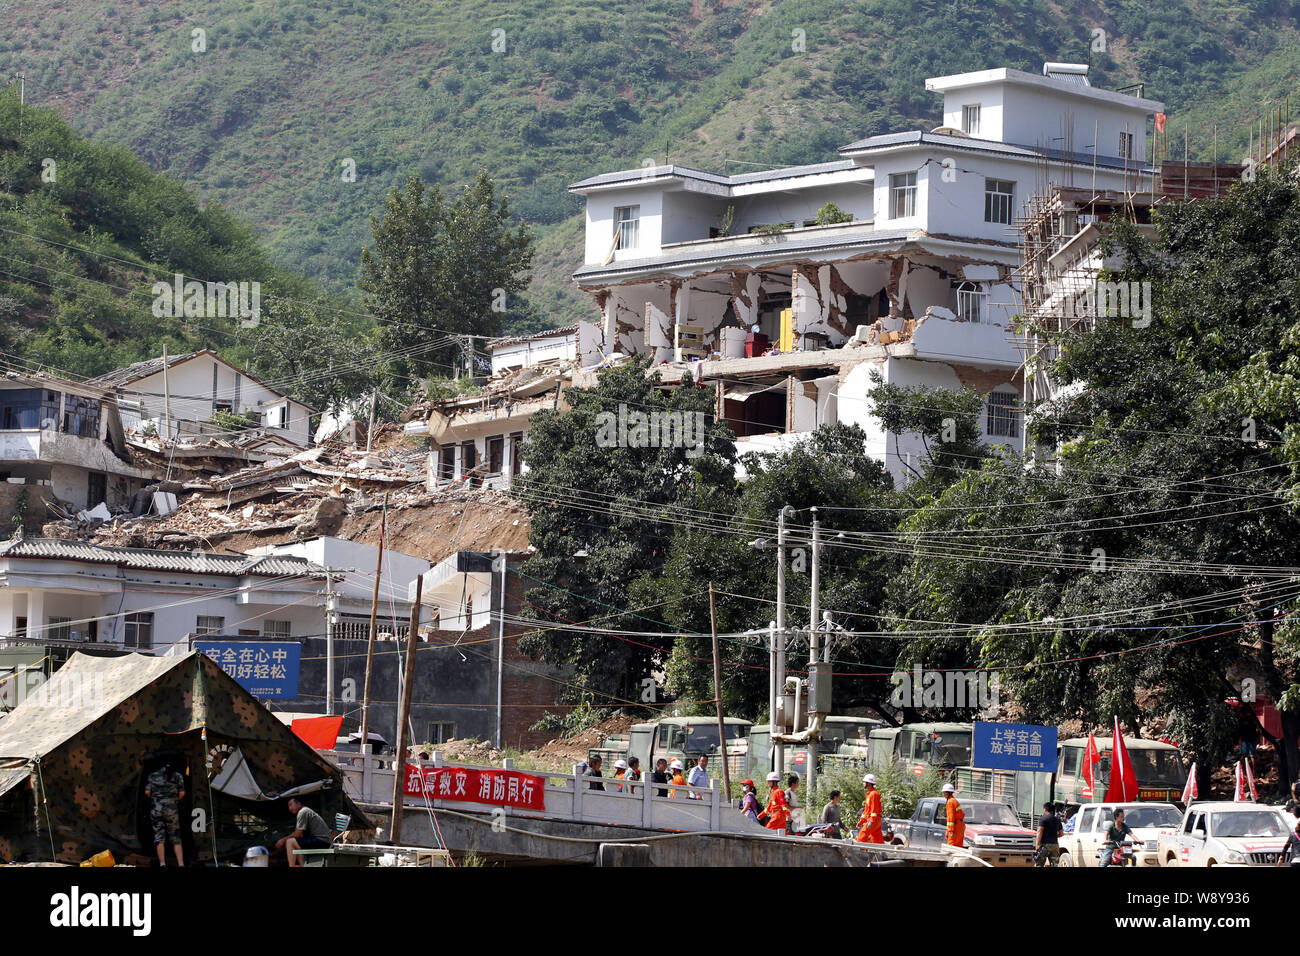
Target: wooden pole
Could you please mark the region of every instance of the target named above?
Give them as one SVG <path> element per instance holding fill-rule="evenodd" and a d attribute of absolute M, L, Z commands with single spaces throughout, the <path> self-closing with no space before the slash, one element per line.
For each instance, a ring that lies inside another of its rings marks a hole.
<path fill-rule="evenodd" d="M 378 551 L 372 602 L 365 671 L 362 707 L 360 753 L 370 753 L 369 728 L 370 730 L 369 713 L 375 644 L 377 636 L 377 613 L 383 556 L 386 534 L 386 509 L 388 494 L 384 494 L 381 522 L 381 534 Z"/>
<path fill-rule="evenodd" d="M 726 743 L 727 739 L 720 683 L 721 677 L 719 646 L 717 630 L 713 583 L 710 581 L 709 590 L 714 680 L 717 719 L 719 730 L 722 770 L 725 798 L 730 801 L 730 785 Z"/>
<path fill-rule="evenodd" d="M 409 626 L 405 667 L 397 723 L 397 771 L 394 781 L 392 818 L 390 828 L 390 841 L 395 845 L 400 844 L 405 790 L 406 757 L 408 744 L 408 720 L 412 700 L 416 662 L 416 652 L 421 612 L 423 574 L 416 579 L 415 601 L 412 607 Z"/>

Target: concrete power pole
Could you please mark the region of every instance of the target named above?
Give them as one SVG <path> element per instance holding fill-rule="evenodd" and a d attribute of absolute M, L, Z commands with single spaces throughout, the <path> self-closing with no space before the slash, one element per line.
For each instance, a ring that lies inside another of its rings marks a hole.
<path fill-rule="evenodd" d="M 774 643 L 775 692 L 772 705 L 770 722 L 774 741 L 773 770 L 784 775 L 784 745 L 775 739 L 777 732 L 777 714 L 784 692 L 785 675 L 786 623 L 786 566 L 787 562 L 786 539 L 786 518 L 794 514 L 794 509 L 787 505 L 782 508 L 778 517 L 777 549 L 778 555 L 777 584 L 777 616 Z"/>

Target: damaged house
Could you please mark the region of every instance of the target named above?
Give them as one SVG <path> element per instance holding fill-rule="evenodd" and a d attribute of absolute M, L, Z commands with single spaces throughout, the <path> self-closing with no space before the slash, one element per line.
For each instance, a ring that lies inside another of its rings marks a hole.
<path fill-rule="evenodd" d="M 135 461 L 128 446 L 114 393 L 101 387 L 38 373 L 22 375 L 11 371 L 0 378 L 0 521 L 7 530 L 17 521 L 26 530 L 36 530 L 53 517 L 66 517 L 103 504 L 110 509 L 126 508 L 137 491 L 152 479 L 153 472 Z"/>
<path fill-rule="evenodd" d="M 1006 68 L 933 78 L 925 86 L 943 97 L 941 125 L 933 129 L 874 136 L 848 143 L 831 162 L 731 175 L 674 165 L 631 169 L 595 175 L 569 188 L 586 199 L 586 255 L 573 277 L 598 308 L 598 318 L 564 333 L 575 341 L 570 358 L 529 364 L 538 342 L 512 341 L 519 370 L 500 372 L 477 408 L 435 408 L 430 427 L 461 442 L 457 424 L 476 414 L 495 436 L 523 438 L 529 413 L 512 381 L 540 390 L 542 401 L 559 402 L 559 379 L 589 387 L 600 363 L 647 355 L 667 383 L 686 375 L 717 390 L 718 413 L 734 428 L 740 451 L 777 450 L 824 423 L 858 423 L 868 434 L 868 450 L 902 480 L 923 450 L 918 436 L 888 434 L 868 411 L 872 371 L 901 386 L 968 387 L 987 397 L 982 426 L 986 442 L 1022 450 L 1022 358 L 1010 319 L 1020 311 L 1017 219 L 1027 199 L 1051 182 L 1125 191 L 1136 189 L 1155 172 L 1146 161 L 1149 120 L 1164 107 L 1157 101 L 1091 86 L 1086 65 L 1048 63 L 1040 75 Z"/>

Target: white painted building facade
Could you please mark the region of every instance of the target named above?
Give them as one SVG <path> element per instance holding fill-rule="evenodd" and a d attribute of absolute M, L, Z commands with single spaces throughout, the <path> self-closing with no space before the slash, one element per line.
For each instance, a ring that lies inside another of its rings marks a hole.
<path fill-rule="evenodd" d="M 322 568 L 297 556 L 256 556 L 109 547 L 62 539 L 16 538 L 0 544 L 0 636 L 90 642 L 159 654 L 197 634 L 291 638 L 325 633 L 325 574 Z"/>
<path fill-rule="evenodd" d="M 123 409 L 123 423 L 130 430 L 150 427 L 169 438 L 217 433 L 219 429 L 207 423 L 219 412 L 252 416 L 266 432 L 306 448 L 311 442 L 311 409 L 221 358 L 211 349 L 168 357 L 165 367 L 161 356 L 95 378 L 93 383 L 118 391 Z"/>
<path fill-rule="evenodd" d="M 1098 188 L 1136 189 L 1156 172 L 1146 161 L 1148 119 L 1164 109 L 1159 102 L 1088 86 L 1085 67 L 1050 63 L 1042 76 L 1004 68 L 930 79 L 926 87 L 943 95 L 942 127 L 873 137 L 841 147 L 839 161 L 729 176 L 674 165 L 594 175 L 570 188 L 587 199 L 585 261 L 573 276 L 601 310 L 601 353 L 645 354 L 656 364 L 701 361 L 700 380 L 720 382 L 719 410 L 737 432 L 742 450 L 779 447 L 819 424 L 844 420 L 864 426 L 872 452 L 904 481 L 921 449 L 915 437 L 885 435 L 867 412 L 870 371 L 895 384 L 974 388 L 987 397 L 982 423 L 988 442 L 1021 448 L 1021 355 L 1009 323 L 1020 308 L 1016 275 L 1020 258 L 1014 224 L 1024 202 L 1047 182 L 1096 184 Z"/>

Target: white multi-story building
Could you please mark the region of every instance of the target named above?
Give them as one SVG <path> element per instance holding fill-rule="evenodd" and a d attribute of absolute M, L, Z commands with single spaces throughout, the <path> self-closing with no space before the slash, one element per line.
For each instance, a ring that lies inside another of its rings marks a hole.
<path fill-rule="evenodd" d="M 734 428 L 741 450 L 777 449 L 824 423 L 857 423 L 868 433 L 869 451 L 904 481 L 923 450 L 918 436 L 889 434 L 869 412 L 871 373 L 902 386 L 969 387 L 988 397 L 982 423 L 985 441 L 1021 449 L 1022 357 L 1010 324 L 1019 309 L 1017 219 L 1026 200 L 1054 183 L 1123 191 L 1149 188 L 1156 169 L 1146 161 L 1149 119 L 1164 109 L 1158 101 L 1090 86 L 1085 65 L 1046 64 L 1041 75 L 1001 68 L 929 79 L 926 88 L 943 95 L 942 124 L 933 129 L 875 136 L 849 143 L 829 162 L 732 176 L 674 165 L 602 173 L 569 187 L 586 200 L 585 255 L 573 278 L 600 310 L 593 328 L 579 323 L 568 377 L 578 386 L 594 384 L 593 365 L 623 356 L 647 355 L 669 383 L 686 373 L 716 389 L 718 413 Z M 506 437 L 527 431 L 508 394 L 482 404 L 489 428 Z M 534 345 L 516 339 L 509 354 L 526 367 Z"/>

